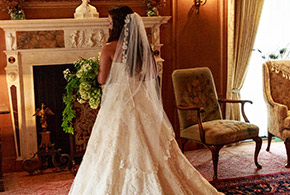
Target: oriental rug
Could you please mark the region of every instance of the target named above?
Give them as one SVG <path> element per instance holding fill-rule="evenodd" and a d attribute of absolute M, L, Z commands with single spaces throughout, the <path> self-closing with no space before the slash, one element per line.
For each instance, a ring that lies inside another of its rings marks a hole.
<path fill-rule="evenodd" d="M 290 171 L 288 172 L 279 173 L 260 175 L 252 176 L 230 179 L 224 179 L 212 181 L 210 182 L 213 186 L 217 188 L 217 190 L 226 194 L 227 195 L 245 195 L 268 194 L 279 194 L 283 195 L 290 194 Z"/>
<path fill-rule="evenodd" d="M 241 177 L 245 177 L 255 175 L 260 175 L 276 173 L 284 172 L 288 172 L 290 169 L 284 166 L 287 160 L 286 151 L 285 147 L 284 142 L 274 142 L 274 139 L 271 145 L 270 152 L 266 152 L 267 142 L 268 141 L 264 141 L 257 161 L 262 165 L 262 169 L 257 169 L 254 162 L 254 158 L 255 142 L 243 143 L 237 145 L 233 145 L 229 147 L 225 147 L 220 150 L 218 166 L 218 179 L 225 179 Z M 211 181 L 213 176 L 213 168 L 211 152 L 207 149 L 200 149 L 198 150 L 185 152 L 185 156 L 188 158 L 191 163 L 208 181 Z"/>

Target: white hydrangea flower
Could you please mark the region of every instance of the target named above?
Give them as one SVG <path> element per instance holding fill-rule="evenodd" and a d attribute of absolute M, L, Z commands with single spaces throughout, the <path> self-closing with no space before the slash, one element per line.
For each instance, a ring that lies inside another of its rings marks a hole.
<path fill-rule="evenodd" d="M 96 61 L 95 57 L 90 57 L 88 60 Z"/>
<path fill-rule="evenodd" d="M 70 79 L 70 75 L 71 73 L 69 69 L 67 69 L 63 71 L 64 77 L 67 81 L 68 80 Z"/>
<path fill-rule="evenodd" d="M 86 73 L 93 68 L 91 66 L 90 64 L 84 64 L 81 68 L 81 70 L 85 73 Z"/>
<path fill-rule="evenodd" d="M 80 98 L 77 98 L 77 101 L 81 104 L 85 103 L 86 101 Z"/>
<path fill-rule="evenodd" d="M 84 83 L 84 82 L 80 84 L 80 91 L 81 89 L 87 91 L 91 89 L 91 84 L 88 83 Z"/>
<path fill-rule="evenodd" d="M 80 70 L 82 69 L 78 70 L 76 74 L 77 78 L 81 78 L 83 74 L 82 70 Z"/>
<path fill-rule="evenodd" d="M 89 104 L 92 109 L 96 109 L 97 108 L 99 104 L 95 99 L 91 98 L 89 101 Z"/>
<path fill-rule="evenodd" d="M 99 52 L 97 58 L 98 62 L 99 60 L 100 62 L 101 52 Z"/>
<path fill-rule="evenodd" d="M 85 92 L 81 94 L 80 92 L 81 95 L 81 98 L 84 100 L 88 100 L 89 98 L 89 94 Z"/>
<path fill-rule="evenodd" d="M 70 74 L 70 70 L 68 69 L 67 69 L 63 71 L 64 76 L 65 75 Z"/>

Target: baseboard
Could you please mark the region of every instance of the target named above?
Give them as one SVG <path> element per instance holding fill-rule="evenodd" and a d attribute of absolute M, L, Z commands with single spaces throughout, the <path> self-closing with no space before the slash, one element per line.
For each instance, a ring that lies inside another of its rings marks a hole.
<path fill-rule="evenodd" d="M 22 161 L 23 160 L 19 161 L 15 159 L 8 159 L 3 158 L 2 161 L 2 171 L 3 173 L 12 172 L 16 172 L 23 171 L 22 165 Z"/>

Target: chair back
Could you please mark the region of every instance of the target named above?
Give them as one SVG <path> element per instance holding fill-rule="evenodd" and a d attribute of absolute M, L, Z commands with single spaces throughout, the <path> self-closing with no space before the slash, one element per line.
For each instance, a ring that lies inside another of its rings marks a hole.
<path fill-rule="evenodd" d="M 285 105 L 289 108 L 287 109 L 290 110 L 290 60 L 276 60 L 272 61 L 268 61 L 263 65 L 264 89 L 264 96 L 270 95 L 274 102 Z"/>
<path fill-rule="evenodd" d="M 206 110 L 202 115 L 203 122 L 207 121 L 216 120 L 222 119 L 222 114 L 221 109 L 219 105 L 215 86 L 212 74 L 209 68 L 202 67 L 200 68 L 195 68 L 183 69 L 175 70 L 172 74 L 173 85 L 176 103 L 177 105 L 184 106 L 194 106 L 202 107 Z M 197 111 L 191 110 L 178 110 L 178 114 L 180 126 L 181 130 L 197 123 Z"/>

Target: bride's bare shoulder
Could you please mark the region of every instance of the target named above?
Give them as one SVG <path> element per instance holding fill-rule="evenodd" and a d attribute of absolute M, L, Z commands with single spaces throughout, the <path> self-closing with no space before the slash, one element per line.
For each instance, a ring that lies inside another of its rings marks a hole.
<path fill-rule="evenodd" d="M 103 47 L 103 51 L 112 52 L 114 52 L 116 48 L 118 41 L 111 41 L 113 42 L 106 43 Z"/>

